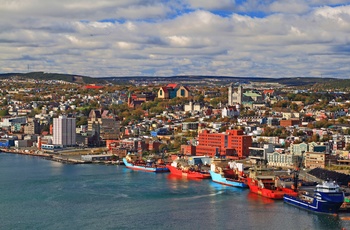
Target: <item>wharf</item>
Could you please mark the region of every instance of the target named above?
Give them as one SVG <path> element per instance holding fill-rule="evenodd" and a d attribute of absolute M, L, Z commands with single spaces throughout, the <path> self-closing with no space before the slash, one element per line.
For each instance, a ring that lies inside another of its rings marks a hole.
<path fill-rule="evenodd" d="M 50 160 L 63 163 L 72 164 L 80 164 L 93 163 L 91 162 L 86 161 L 70 158 L 58 156 L 51 156 Z"/>
<path fill-rule="evenodd" d="M 81 155 L 79 154 L 70 155 L 66 153 L 67 154 L 53 154 L 45 153 L 41 151 L 37 150 L 36 151 L 32 150 L 28 150 L 10 149 L 0 149 L 1 152 L 16 154 L 22 155 L 26 155 L 44 158 L 44 159 L 62 163 L 67 164 L 91 164 L 91 163 L 95 164 L 116 165 L 122 165 L 121 161 L 92 161 L 82 160 L 80 159 Z"/>
<path fill-rule="evenodd" d="M 51 155 L 47 153 L 45 153 L 38 151 L 26 150 L 10 149 L 0 149 L 1 152 L 17 154 L 26 155 L 42 157 L 51 157 Z"/>

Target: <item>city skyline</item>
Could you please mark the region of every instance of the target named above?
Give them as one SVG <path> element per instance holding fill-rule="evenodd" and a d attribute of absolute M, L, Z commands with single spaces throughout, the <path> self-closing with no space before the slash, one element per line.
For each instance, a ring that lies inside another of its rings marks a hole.
<path fill-rule="evenodd" d="M 283 1 L 235 0 L 222 0 L 212 1 L 190 0 L 168 1 L 139 0 L 99 1 L 63 0 L 58 2 L 39 0 L 3 1 L 0 10 L 0 73 L 41 71 L 82 75 L 94 77 L 202 75 L 218 76 L 253 77 L 321 77 L 349 78 L 350 26 L 350 5 L 348 1 L 340 0 L 289 0 Z"/>

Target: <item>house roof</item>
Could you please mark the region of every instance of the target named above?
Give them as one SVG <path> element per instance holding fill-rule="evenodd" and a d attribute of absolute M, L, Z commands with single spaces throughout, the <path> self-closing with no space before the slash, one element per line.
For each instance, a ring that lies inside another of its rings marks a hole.
<path fill-rule="evenodd" d="M 100 89 L 104 87 L 102 86 L 100 86 L 92 84 L 93 85 L 87 85 L 83 87 L 86 89 Z"/>
<path fill-rule="evenodd" d="M 177 87 L 179 85 L 175 83 L 171 83 L 167 85 L 168 88 L 172 88 L 173 89 Z"/>
<path fill-rule="evenodd" d="M 104 110 L 102 113 L 101 117 L 107 117 L 107 116 L 109 112 L 109 110 Z"/>
<path fill-rule="evenodd" d="M 266 89 L 268 90 L 264 90 L 263 93 L 266 94 L 268 93 L 273 94 L 275 90 L 271 89 Z"/>
<path fill-rule="evenodd" d="M 166 94 L 168 91 L 167 87 L 161 87 L 161 88 Z"/>
<path fill-rule="evenodd" d="M 246 96 L 249 97 L 258 97 L 262 95 L 252 92 L 247 92 L 243 94 Z"/>

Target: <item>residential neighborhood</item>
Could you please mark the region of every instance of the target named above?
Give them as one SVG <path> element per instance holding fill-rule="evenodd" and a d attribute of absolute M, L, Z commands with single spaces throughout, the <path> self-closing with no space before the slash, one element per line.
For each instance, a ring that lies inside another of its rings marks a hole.
<path fill-rule="evenodd" d="M 350 126 L 348 121 L 350 100 L 349 93 L 333 91 L 317 91 L 271 83 L 237 82 L 224 83 L 209 81 L 200 82 L 196 81 L 178 82 L 145 79 L 133 80 L 126 84 L 92 84 L 76 83 L 60 80 L 42 80 L 26 79 L 17 76 L 1 80 L 1 136 L 0 145 L 3 150 L 22 151 L 29 151 L 34 154 L 45 153 L 59 156 L 63 152 L 68 151 L 96 149 L 82 155 L 100 155 L 99 160 L 121 159 L 128 154 L 134 154 L 141 157 L 155 156 L 160 157 L 168 157 L 172 154 L 182 154 L 190 156 L 201 156 L 218 157 L 237 160 L 248 159 L 256 163 L 265 162 L 272 167 L 293 168 L 303 152 L 304 154 L 304 167 L 310 169 L 318 167 L 348 171 L 350 143 Z M 92 159 L 85 156 L 81 156 L 81 160 Z"/>

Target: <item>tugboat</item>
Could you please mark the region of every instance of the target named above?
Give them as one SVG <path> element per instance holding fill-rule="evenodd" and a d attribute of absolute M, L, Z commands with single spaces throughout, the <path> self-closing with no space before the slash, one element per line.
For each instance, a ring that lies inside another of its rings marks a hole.
<path fill-rule="evenodd" d="M 226 162 L 228 161 L 221 161 L 219 162 L 214 160 L 211 165 L 211 170 L 209 170 L 213 182 L 214 182 L 228 186 L 244 188 L 248 188 L 247 184 L 246 183 L 246 178 L 244 175 L 243 168 L 243 164 L 232 161 Z"/>
<path fill-rule="evenodd" d="M 329 181 L 325 181 L 324 180 L 322 184 L 318 184 L 313 192 L 298 190 L 298 180 L 302 159 L 301 159 L 298 167 L 295 171 L 294 182 L 294 191 L 297 192 L 297 196 L 293 196 L 286 194 L 283 197 L 284 202 L 288 204 L 292 205 L 314 212 L 328 214 L 333 214 L 337 213 L 344 202 L 345 195 L 343 191 L 341 191 L 340 187 L 335 181 L 331 182 Z"/>

